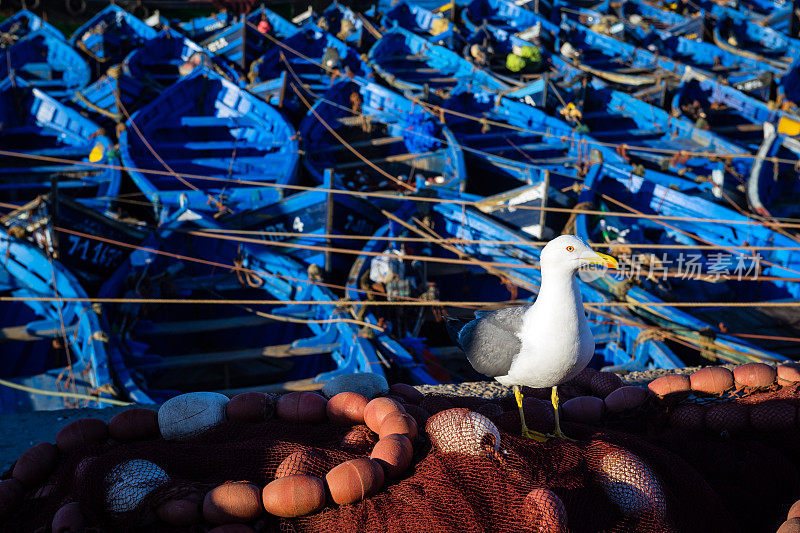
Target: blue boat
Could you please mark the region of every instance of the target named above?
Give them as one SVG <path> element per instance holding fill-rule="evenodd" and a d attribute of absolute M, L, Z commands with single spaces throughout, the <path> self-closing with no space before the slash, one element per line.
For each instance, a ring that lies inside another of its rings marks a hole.
<path fill-rule="evenodd" d="M 381 18 L 381 25 L 385 28 L 389 29 L 395 26 L 398 26 L 410 32 L 420 35 L 432 37 L 451 30 L 451 22 L 441 14 L 427 9 L 419 4 L 419 2 L 411 2 L 404 0 L 399 0 L 391 6 L 391 8 L 384 12 Z"/>
<path fill-rule="evenodd" d="M 66 195 L 84 198 L 84 202 L 104 209 L 118 193 L 120 184 L 120 170 L 111 167 L 119 164 L 118 155 L 112 148 L 111 143 L 99 126 L 73 109 L 61 103 L 43 91 L 31 86 L 25 81 L 11 77 L 0 82 L 0 145 L 3 149 L 0 166 L 0 195 L 5 201 L 26 202 L 56 186 Z"/>
<path fill-rule="evenodd" d="M 94 296 L 110 274 L 120 267 L 136 246 L 141 245 L 150 234 L 144 223 L 136 224 L 124 223 L 70 198 L 57 190 L 53 194 L 42 195 L 2 218 L 2 223 L 7 232 L 19 241 L 25 241 L 38 247 L 48 256 L 57 260 L 59 264 L 73 275 L 90 296 Z"/>
<path fill-rule="evenodd" d="M 248 242 L 264 242 L 275 246 L 276 250 L 306 266 L 314 265 L 328 280 L 347 271 L 352 263 L 352 251 L 360 248 L 363 243 L 358 237 L 372 234 L 385 220 L 379 209 L 367 198 L 335 191 L 333 180 L 333 170 L 326 170 L 321 187 L 297 192 L 261 208 L 219 217 L 218 222 L 225 227 L 237 230 L 234 239 L 244 239 Z"/>
<path fill-rule="evenodd" d="M 671 35 L 679 35 L 691 39 L 702 35 L 704 18 L 702 13 L 698 13 L 693 16 L 686 16 L 662 9 L 655 5 L 639 1 L 625 0 L 618 5 L 617 12 L 622 20 L 639 27 L 648 26 L 653 29 L 665 31 Z"/>
<path fill-rule="evenodd" d="M 201 40 L 199 44 L 204 48 L 236 65 L 245 73 L 249 72 L 251 64 L 279 41 L 292 36 L 299 31 L 299 28 L 276 13 L 262 6 L 248 15 L 244 20 L 233 21 L 225 27 Z"/>
<path fill-rule="evenodd" d="M 81 56 L 62 39 L 41 29 L 26 35 L 4 50 L 3 59 L 0 63 L 0 79 L 4 79 L 13 73 L 33 86 L 43 90 L 53 97 L 59 99 L 68 98 L 74 92 L 89 83 L 91 73 L 88 65 Z"/>
<path fill-rule="evenodd" d="M 630 246 L 631 253 L 621 265 L 619 276 L 609 281 L 617 294 L 622 294 L 632 311 L 662 328 L 677 341 L 688 344 L 694 351 L 694 359 L 683 359 L 689 364 L 700 362 L 698 355 L 712 360 L 739 363 L 755 360 L 774 362 L 797 356 L 796 336 L 799 317 L 790 309 L 757 306 L 755 302 L 796 301 L 800 292 L 800 283 L 796 282 L 800 264 L 797 254 L 790 250 L 780 248 L 797 246 L 794 239 L 780 234 L 735 211 L 651 182 L 641 177 L 604 174 L 586 180 L 580 201 L 589 203 L 596 210 L 609 212 L 601 216 L 578 214 L 576 220 L 577 234 L 588 242 L 599 242 L 622 247 Z M 752 307 L 721 308 L 712 306 L 683 308 L 669 305 L 669 301 L 716 302 L 754 302 Z M 716 249 L 691 248 L 696 245 L 720 247 Z M 676 217 L 663 221 L 652 216 Z M 622 216 L 618 213 L 638 215 L 633 217 Z M 749 246 L 757 247 L 756 253 Z"/>
<path fill-rule="evenodd" d="M 714 42 L 717 46 L 734 54 L 753 59 L 773 66 L 782 70 L 788 69 L 791 64 L 800 57 L 800 40 L 787 37 L 767 27 L 763 27 L 749 20 L 747 16 L 733 11 L 728 10 L 721 14 L 713 27 L 712 33 Z"/>
<path fill-rule="evenodd" d="M 296 112 L 300 110 L 304 115 L 308 110 L 291 87 L 294 86 L 301 91 L 304 97 L 312 101 L 328 89 L 337 77 L 366 76 L 370 73 L 369 67 L 354 49 L 312 23 L 308 22 L 294 34 L 281 40 L 280 45 L 273 46 L 262 56 L 252 62 L 248 78 L 250 83 L 248 90 L 276 106 L 286 107 Z"/>
<path fill-rule="evenodd" d="M 410 97 L 420 97 L 427 98 L 431 96 L 445 97 L 458 86 L 468 85 L 476 89 L 503 90 L 509 88 L 506 84 L 444 47 L 433 44 L 424 38 L 395 26 L 369 50 L 369 61 L 372 68 L 392 86 Z"/>
<path fill-rule="evenodd" d="M 369 48 L 367 47 L 372 44 L 367 42 L 366 37 L 368 34 L 365 29 L 363 21 L 358 14 L 349 8 L 340 4 L 336 0 L 330 5 L 315 18 L 314 23 L 321 29 L 327 32 L 356 49 Z"/>
<path fill-rule="evenodd" d="M 688 68 L 678 88 L 674 93 L 670 104 L 671 112 L 674 116 L 682 116 L 720 136 L 752 151 L 756 151 L 763 141 L 763 123 L 777 124 L 783 122 L 788 129 L 795 129 L 789 125 L 800 122 L 800 118 L 780 110 L 770 108 L 767 104 L 746 95 L 735 88 L 718 83 L 715 79 Z"/>
<path fill-rule="evenodd" d="M 207 16 L 197 17 L 190 20 L 178 23 L 176 29 L 192 40 L 197 42 L 201 42 L 226 27 L 232 22 L 233 18 L 230 14 L 225 11 L 221 11 Z"/>
<path fill-rule="evenodd" d="M 752 211 L 766 217 L 793 218 L 800 217 L 800 180 L 798 180 L 798 168 L 800 168 L 800 140 L 796 137 L 782 134 L 774 127 L 768 127 L 762 146 L 758 150 L 747 185 L 747 199 Z"/>
<path fill-rule="evenodd" d="M 9 17 L 0 23 L 0 49 L 4 49 L 12 45 L 20 39 L 31 33 L 41 30 L 49 34 L 54 37 L 64 40 L 64 36 L 59 30 L 30 11 L 23 9 Z"/>
<path fill-rule="evenodd" d="M 587 143 L 605 153 L 607 162 L 612 155 L 619 155 L 629 163 L 662 172 L 670 172 L 685 179 L 698 182 L 706 181 L 725 188 L 730 196 L 741 195 L 736 190 L 750 170 L 752 160 L 745 157 L 745 149 L 707 131 L 696 128 L 688 121 L 669 115 L 666 111 L 637 99 L 630 95 L 610 88 L 598 80 L 589 80 L 583 75 L 573 76 L 573 72 L 563 69 L 561 81 L 555 78 L 551 81 L 540 80 L 522 89 L 509 93 L 507 98 L 514 98 L 543 107 L 549 114 L 567 119 L 573 128 L 591 139 Z M 680 156 L 682 151 L 688 154 L 709 152 L 724 156 L 717 160 L 701 156 Z"/>
<path fill-rule="evenodd" d="M 143 45 L 145 41 L 156 37 L 157 31 L 123 9 L 112 4 L 102 10 L 75 31 L 69 39 L 70 45 L 80 50 L 93 60 L 95 67 L 101 71 L 120 62 L 133 50 Z"/>
<path fill-rule="evenodd" d="M 497 35 L 499 30 L 511 34 L 524 35 L 528 33 L 539 34 L 540 48 L 555 43 L 555 48 L 565 61 L 580 69 L 621 86 L 639 87 L 652 85 L 659 80 L 674 78 L 682 73 L 682 65 L 626 43 L 592 31 L 564 14 L 558 26 L 546 18 L 520 8 L 512 3 L 504 0 L 474 0 L 462 11 L 462 20 L 467 28 L 474 32 L 480 27 Z"/>
<path fill-rule="evenodd" d="M 4 232 L 0 236 L 0 253 L 4 258 L 0 273 L 0 290 L 3 296 L 22 298 L 46 298 L 40 301 L 20 301 L 4 302 L 0 308 L 3 327 L 0 331 L 3 348 L 3 364 L 0 368 L 0 413 L 6 414 L 42 410 L 54 410 L 78 407 L 101 407 L 103 398 L 113 401 L 120 395 L 115 387 L 110 367 L 109 348 L 97 313 L 87 301 L 46 300 L 49 298 L 67 298 L 86 299 L 87 295 L 78 280 L 63 266 L 31 243 L 19 240 Z"/>
<path fill-rule="evenodd" d="M 467 381 L 479 379 L 458 349 L 453 347 L 440 319 L 443 313 L 453 317 L 472 318 L 469 308 L 454 307 L 370 306 L 370 301 L 497 301 L 500 307 L 532 301 L 542 283 L 538 267 L 540 249 L 520 234 L 474 208 L 456 203 L 437 203 L 419 213 L 407 206 L 375 233 L 350 271 L 347 297 L 362 304 L 356 308 L 365 321 L 387 323 L 390 329 L 374 337 L 384 353 L 393 357 L 405 352 L 425 365 L 432 376 L 440 381 Z M 647 327 L 642 320 L 619 307 L 612 307 L 597 314 L 587 307 L 596 344 L 594 367 L 610 366 L 616 369 L 676 368 L 684 365 L 663 342 L 643 334 Z M 580 281 L 580 289 L 586 302 L 610 302 L 615 298 Z M 425 238 L 456 240 L 454 244 L 426 242 Z"/>
<path fill-rule="evenodd" d="M 463 8 L 461 15 L 461 21 L 466 29 L 470 32 L 474 32 L 480 26 L 492 26 L 511 33 L 517 33 L 538 26 L 547 33 L 557 34 L 559 19 L 551 20 L 519 6 L 514 3 L 503 0 L 470 0 Z"/>
<path fill-rule="evenodd" d="M 166 89 L 155 99 L 132 115 L 119 139 L 122 160 L 135 184 L 154 205 L 157 213 L 186 205 L 195 210 L 216 213 L 256 208 L 280 198 L 280 186 L 295 183 L 299 154 L 295 130 L 276 109 L 219 75 L 204 68 L 198 68 Z"/>
<path fill-rule="evenodd" d="M 769 100 L 774 80 L 783 74 L 783 69 L 774 66 L 770 63 L 732 53 L 715 45 L 689 39 L 684 37 L 671 35 L 665 32 L 654 31 L 642 36 L 638 43 L 651 51 L 678 61 L 706 75 L 715 77 L 719 83 L 726 84 L 745 93 L 765 101 Z"/>
<path fill-rule="evenodd" d="M 247 390 L 272 391 L 309 390 L 321 388 L 327 380 L 343 373 L 370 372 L 385 375 L 388 369 L 368 338 L 359 335 L 350 313 L 336 307 L 337 297 L 323 284 L 309 279 L 306 267 L 263 244 L 254 245 L 216 238 L 224 228 L 202 215 L 187 216 L 179 211 L 157 231 L 155 251 L 136 251 L 100 290 L 101 297 L 170 298 L 230 301 L 228 305 L 135 303 L 105 305 L 104 311 L 116 350 L 110 355 L 120 388 L 137 403 L 159 403 L 179 393 L 200 390 L 215 390 L 231 395 Z M 237 303 L 249 300 L 265 304 Z"/>
<path fill-rule="evenodd" d="M 464 190 L 466 176 L 463 153 L 449 129 L 442 126 L 436 118 L 422 106 L 378 85 L 359 78 L 337 80 L 305 117 L 298 128 L 306 157 L 303 162 L 315 183 L 323 183 L 325 170 L 334 169 L 334 187 L 363 191 L 412 191 L 418 182 L 454 191 Z M 340 141 L 348 142 L 349 148 Z M 384 172 L 377 172 L 376 166 Z"/>
<path fill-rule="evenodd" d="M 121 103 L 129 114 L 151 100 L 167 87 L 196 68 L 205 67 L 218 73 L 234 82 L 240 77 L 227 63 L 190 40 L 171 30 L 166 30 L 153 39 L 145 42 L 142 47 L 131 52 L 119 66 L 111 67 L 107 72 L 91 85 L 75 93 L 72 101 L 96 116 L 99 122 L 124 122 L 126 117 L 119 105 Z"/>

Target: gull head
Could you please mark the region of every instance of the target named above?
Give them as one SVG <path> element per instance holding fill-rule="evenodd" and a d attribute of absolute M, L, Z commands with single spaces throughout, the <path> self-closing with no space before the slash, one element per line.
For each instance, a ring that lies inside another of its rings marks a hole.
<path fill-rule="evenodd" d="M 610 256 L 593 251 L 582 239 L 573 235 L 562 235 L 550 241 L 541 252 L 540 260 L 542 272 L 560 272 L 568 274 L 573 274 L 582 269 L 602 267 L 607 268 L 617 268 L 618 264 L 616 259 Z"/>

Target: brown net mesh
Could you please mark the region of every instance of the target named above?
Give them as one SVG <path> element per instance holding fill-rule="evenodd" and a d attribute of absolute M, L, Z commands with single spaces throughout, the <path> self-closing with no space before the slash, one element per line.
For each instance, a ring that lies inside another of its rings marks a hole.
<path fill-rule="evenodd" d="M 331 503 L 320 513 L 298 519 L 282 519 L 264 514 L 250 523 L 258 530 L 296 532 L 486 532 L 558 531 L 565 519 L 569 532 L 776 531 L 791 504 L 800 497 L 800 433 L 797 425 L 800 385 L 764 391 L 734 391 L 723 398 L 689 397 L 674 401 L 649 400 L 637 410 L 607 416 L 599 427 L 563 422 L 563 432 L 577 440 L 552 439 L 542 444 L 519 437 L 519 419 L 513 396 L 492 401 L 471 397 L 428 395 L 408 412 L 420 419 L 412 466 L 405 475 L 388 483 L 375 495 L 355 505 L 337 506 Z M 153 510 L 166 501 L 208 490 L 227 481 L 247 481 L 261 488 L 274 479 L 279 464 L 298 451 L 283 467 L 285 471 L 321 475 L 347 459 L 368 456 L 376 438 L 365 426 L 348 427 L 331 424 L 295 425 L 272 419 L 261 423 L 228 422 L 186 442 L 157 440 L 91 445 L 61 458 L 53 475 L 40 487 L 28 489 L 23 504 L 0 528 L 9 531 L 47 531 L 56 511 L 66 502 L 79 501 L 88 522 L 98 530 L 174 530 L 157 520 Z M 118 491 L 125 484 L 111 513 L 106 502 L 109 483 Z M 562 391 L 562 400 L 592 391 L 575 385 Z M 125 511 L 136 503 L 141 487 L 155 487 L 134 510 Z M 730 414 L 708 415 L 720 406 L 735 406 Z M 741 428 L 741 410 L 754 421 Z M 203 531 L 204 525 L 184 530 Z"/>

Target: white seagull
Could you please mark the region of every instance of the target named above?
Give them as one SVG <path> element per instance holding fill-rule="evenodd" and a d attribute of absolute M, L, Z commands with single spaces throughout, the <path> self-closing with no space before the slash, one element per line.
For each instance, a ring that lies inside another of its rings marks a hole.
<path fill-rule="evenodd" d="M 540 258 L 542 282 L 538 296 L 532 305 L 512 307 L 480 314 L 457 332 L 457 341 L 475 370 L 498 381 L 504 385 L 513 387 L 521 419 L 523 436 L 540 441 L 552 436 L 564 438 L 559 422 L 559 404 L 557 385 L 570 380 L 588 365 L 594 353 L 594 341 L 584 310 L 582 298 L 575 275 L 578 270 L 595 264 L 617 269 L 617 261 L 613 257 L 595 252 L 577 236 L 563 235 L 552 240 L 542 250 Z M 551 436 L 527 429 L 522 404 L 521 385 L 536 388 L 552 387 L 551 401 L 555 412 L 555 432 Z"/>

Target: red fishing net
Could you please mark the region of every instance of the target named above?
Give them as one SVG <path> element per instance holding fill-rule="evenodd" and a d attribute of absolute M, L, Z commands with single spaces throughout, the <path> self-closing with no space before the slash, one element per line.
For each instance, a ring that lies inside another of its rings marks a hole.
<path fill-rule="evenodd" d="M 686 396 L 675 401 L 651 398 L 635 410 L 606 416 L 599 426 L 562 422 L 563 431 L 576 440 L 551 439 L 543 444 L 519 437 L 519 421 L 514 397 L 491 401 L 473 397 L 426 395 L 407 412 L 421 419 L 411 468 L 397 479 L 387 480 L 378 493 L 355 504 L 336 506 L 328 495 L 325 509 L 304 518 L 284 519 L 261 512 L 248 523 L 258 531 L 313 532 L 517 532 L 530 531 L 741 532 L 776 531 L 791 504 L 800 497 L 800 435 L 797 426 L 800 386 L 794 385 L 757 392 L 734 391 L 722 398 Z M 368 456 L 377 438 L 364 426 L 347 427 L 331 424 L 292 424 L 273 419 L 261 422 L 229 422 L 187 441 L 150 440 L 124 443 L 104 442 L 63 455 L 47 481 L 26 490 L 24 501 L 0 527 L 8 531 L 49 531 L 55 512 L 68 502 L 78 502 L 86 521 L 94 530 L 205 531 L 214 525 L 205 522 L 182 529 L 163 524 L 155 510 L 169 500 L 193 499 L 228 481 L 245 481 L 261 489 L 274 478 L 279 465 L 291 454 L 303 451 L 285 464 L 283 473 L 307 472 L 322 478 L 330 469 L 348 459 Z M 712 429 L 704 422 L 706 413 L 718 406 L 740 406 L 749 418 L 741 428 L 736 414 L 723 408 Z M 562 388 L 562 401 L 589 391 L 575 386 Z M 143 470 L 150 474 L 141 487 L 136 481 Z M 123 500 L 107 502 L 110 488 Z M 536 411 L 531 409 L 529 424 L 534 427 Z M 123 510 L 140 501 L 132 511 Z"/>

